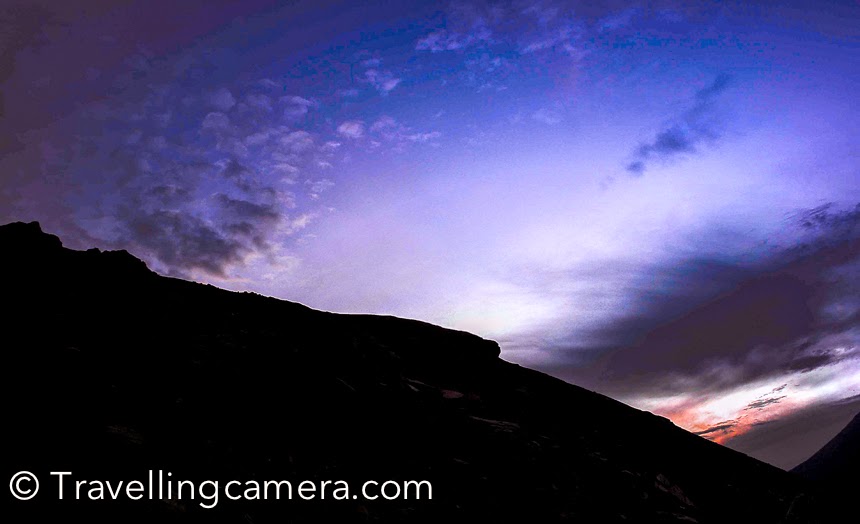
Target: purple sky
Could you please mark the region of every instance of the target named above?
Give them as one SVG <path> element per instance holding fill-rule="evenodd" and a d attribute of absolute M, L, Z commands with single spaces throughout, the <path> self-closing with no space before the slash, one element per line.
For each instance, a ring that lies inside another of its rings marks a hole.
<path fill-rule="evenodd" d="M 795 466 L 835 434 L 860 407 L 860 169 L 855 137 L 860 136 L 860 5 L 856 2 L 783 3 L 685 2 L 499 2 L 291 3 L 288 7 L 272 1 L 214 2 L 4 0 L 0 21 L 0 221 L 38 220 L 70 247 L 127 248 L 161 273 L 272 295 L 332 311 L 394 314 L 467 330 L 500 341 L 505 357 L 658 413 L 691 430 L 782 467 Z"/>

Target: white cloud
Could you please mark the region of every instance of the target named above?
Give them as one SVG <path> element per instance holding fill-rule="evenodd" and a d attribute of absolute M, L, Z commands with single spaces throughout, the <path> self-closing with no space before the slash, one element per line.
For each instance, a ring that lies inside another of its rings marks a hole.
<path fill-rule="evenodd" d="M 292 131 L 281 137 L 280 140 L 281 144 L 287 147 L 292 153 L 301 153 L 311 149 L 314 145 L 313 139 L 307 131 Z"/>
<path fill-rule="evenodd" d="M 334 186 L 334 182 L 328 179 L 318 179 L 316 180 L 310 179 L 305 182 L 306 185 L 310 186 L 310 192 L 312 193 L 319 194 L 324 192 Z"/>
<path fill-rule="evenodd" d="M 347 138 L 356 139 L 361 138 L 364 134 L 364 123 L 361 121 L 354 120 L 350 121 L 346 121 L 340 124 L 337 129 L 337 133 Z"/>
<path fill-rule="evenodd" d="M 288 220 L 287 220 L 280 229 L 281 234 L 290 235 L 307 227 L 315 217 L 315 215 L 310 213 L 304 213 L 296 217 Z"/>
<path fill-rule="evenodd" d="M 416 132 L 396 120 L 388 115 L 384 115 L 376 120 L 370 127 L 370 131 L 379 137 L 395 144 L 400 145 L 405 142 L 409 142 L 422 143 L 430 141 L 439 137 L 441 133 L 437 131 L 425 132 Z M 372 142 L 373 147 L 381 145 L 379 142 Z"/>
<path fill-rule="evenodd" d="M 461 37 L 461 35 L 449 33 L 443 29 L 431 33 L 419 40 L 416 45 L 416 50 L 428 50 L 432 52 L 439 52 L 449 50 L 456 50 L 462 48 L 468 43 L 467 39 Z"/>
<path fill-rule="evenodd" d="M 398 125 L 395 119 L 386 115 L 381 117 L 374 122 L 370 128 L 371 132 L 380 132 L 389 129 L 396 128 Z"/>
<path fill-rule="evenodd" d="M 422 133 L 416 133 L 408 135 L 404 138 L 413 142 L 418 142 L 422 143 L 430 141 L 439 137 L 441 133 L 437 131 Z"/>
<path fill-rule="evenodd" d="M 305 185 L 308 186 L 308 195 L 311 199 L 316 200 L 320 199 L 320 195 L 335 185 L 333 181 L 324 178 L 322 179 L 309 179 L 305 181 Z"/>
<path fill-rule="evenodd" d="M 365 80 L 375 87 L 381 94 L 386 94 L 393 90 L 401 81 L 401 79 L 394 76 L 390 71 L 381 71 L 377 69 L 368 69 L 365 73 Z"/>
<path fill-rule="evenodd" d="M 280 98 L 280 102 L 286 106 L 284 110 L 284 115 L 286 118 L 293 119 L 301 118 L 308 113 L 310 109 L 317 106 L 316 102 L 300 96 L 285 96 Z"/>
<path fill-rule="evenodd" d="M 340 142 L 332 141 L 326 141 L 320 148 L 320 152 L 327 154 L 331 154 L 340 148 L 342 144 Z"/>

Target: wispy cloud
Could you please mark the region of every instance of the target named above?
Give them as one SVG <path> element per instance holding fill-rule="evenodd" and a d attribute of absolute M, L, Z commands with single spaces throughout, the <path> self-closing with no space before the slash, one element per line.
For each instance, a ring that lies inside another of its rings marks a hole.
<path fill-rule="evenodd" d="M 396 88 L 401 83 L 402 79 L 394 76 L 390 71 L 384 71 L 376 69 L 369 69 L 364 72 L 364 80 L 369 83 L 382 94 L 387 94 Z"/>
<path fill-rule="evenodd" d="M 730 86 L 730 76 L 720 74 L 712 83 L 701 89 L 695 94 L 692 106 L 678 117 L 673 118 L 650 140 L 640 145 L 633 154 L 633 159 L 626 167 L 627 171 L 635 175 L 642 175 L 653 161 L 665 162 L 686 153 L 695 153 L 701 144 L 719 138 L 720 130 L 710 118 L 714 99 Z"/>
<path fill-rule="evenodd" d="M 694 434 L 705 437 L 710 439 L 714 439 L 720 436 L 724 436 L 732 433 L 737 424 L 735 421 L 725 421 L 699 431 L 695 431 Z"/>
<path fill-rule="evenodd" d="M 777 404 L 787 397 L 783 395 L 778 397 L 771 397 L 750 402 L 744 410 L 754 410 L 752 409 L 760 410 L 768 407 L 772 405 Z"/>
<path fill-rule="evenodd" d="M 384 141 L 389 143 L 395 147 L 402 147 L 406 142 L 419 143 L 424 143 L 431 142 L 441 137 L 441 132 L 435 131 L 417 131 L 405 125 L 388 115 L 383 115 L 375 121 L 370 127 L 371 134 L 379 141 Z"/>
<path fill-rule="evenodd" d="M 415 49 L 419 51 L 428 51 L 432 52 L 453 51 L 458 50 L 466 47 L 476 40 L 475 36 L 448 32 L 446 29 L 440 29 L 430 33 L 417 41 Z"/>
<path fill-rule="evenodd" d="M 538 122 L 548 125 L 555 125 L 561 123 L 563 119 L 561 112 L 559 110 L 547 108 L 540 108 L 531 115 L 532 119 Z"/>

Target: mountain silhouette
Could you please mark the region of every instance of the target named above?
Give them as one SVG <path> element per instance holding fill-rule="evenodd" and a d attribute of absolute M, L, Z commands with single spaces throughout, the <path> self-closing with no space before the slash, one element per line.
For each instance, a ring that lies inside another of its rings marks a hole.
<path fill-rule="evenodd" d="M 792 469 L 793 472 L 812 480 L 826 485 L 829 490 L 835 490 L 845 493 L 856 494 L 860 488 L 860 414 L 858 414 L 832 439 L 817 452 L 804 462 Z"/>
<path fill-rule="evenodd" d="M 70 250 L 34 222 L 0 225 L 0 267 L 3 277 L 3 413 L 6 431 L 4 480 L 25 469 L 39 476 L 42 491 L 31 501 L 12 500 L 10 522 L 74 521 L 99 522 L 610 522 L 819 522 L 826 507 L 802 479 L 684 431 L 665 419 L 501 359 L 498 344 L 473 335 L 416 321 L 383 316 L 334 314 L 251 293 L 239 293 L 158 275 L 126 251 Z M 367 480 L 426 480 L 432 483 L 432 500 L 339 500 L 221 501 L 211 510 L 190 499 L 74 500 L 71 484 L 60 501 L 51 471 L 72 472 L 71 479 L 143 480 L 150 469 L 171 472 L 177 479 L 349 481 L 352 488 Z"/>

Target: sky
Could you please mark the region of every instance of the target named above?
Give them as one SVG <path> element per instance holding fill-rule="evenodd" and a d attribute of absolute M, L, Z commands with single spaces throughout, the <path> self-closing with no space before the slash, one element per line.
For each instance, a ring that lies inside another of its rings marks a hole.
<path fill-rule="evenodd" d="M 452 2 L 94 1 L 0 0 L 0 222 L 37 220 L 72 248 L 128 249 L 159 273 L 283 298 L 328 311 L 393 314 L 469 331 L 500 342 L 503 357 L 662 415 L 697 434 L 787 469 L 801 462 L 837 433 L 860 408 L 860 164 L 855 138 L 860 135 L 860 4 L 853 2 L 694 2 Z"/>

